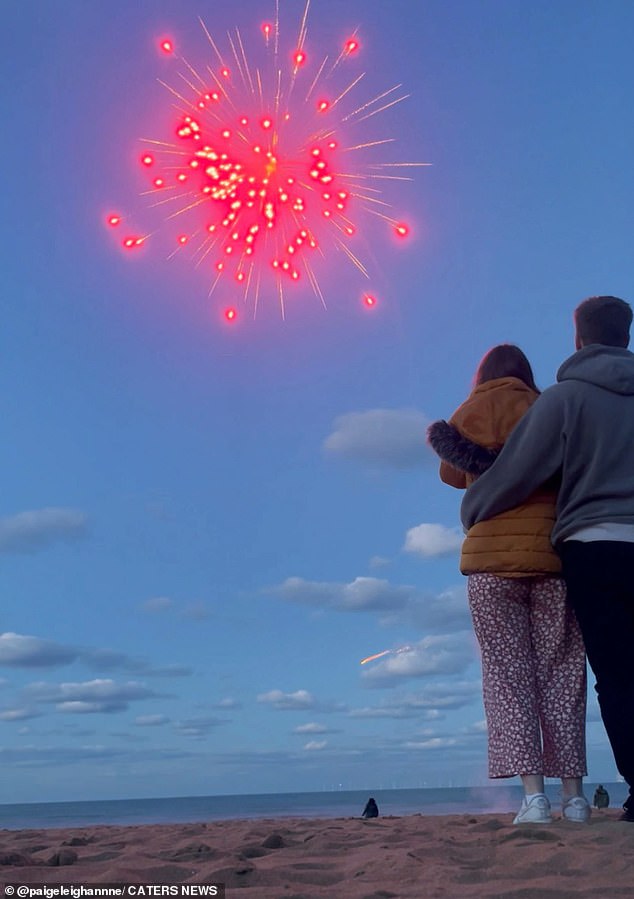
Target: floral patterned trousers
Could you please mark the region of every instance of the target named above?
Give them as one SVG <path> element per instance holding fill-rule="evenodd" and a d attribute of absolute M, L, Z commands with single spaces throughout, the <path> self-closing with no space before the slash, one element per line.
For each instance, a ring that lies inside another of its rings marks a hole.
<path fill-rule="evenodd" d="M 483 697 L 488 729 L 489 776 L 495 778 L 529 774 L 542 774 L 548 777 L 581 777 L 587 773 L 585 745 L 586 667 L 584 645 L 575 615 L 567 603 L 564 580 L 550 576 L 507 578 L 485 573 L 469 575 L 468 596 L 475 632 L 481 648 L 483 679 Z"/>

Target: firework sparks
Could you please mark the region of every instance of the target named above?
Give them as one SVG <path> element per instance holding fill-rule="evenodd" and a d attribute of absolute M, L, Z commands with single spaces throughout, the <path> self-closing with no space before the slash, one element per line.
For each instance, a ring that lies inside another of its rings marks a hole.
<path fill-rule="evenodd" d="M 163 211 L 163 224 L 177 223 L 169 257 L 186 252 L 197 268 L 206 267 L 210 274 L 208 295 L 221 294 L 224 300 L 223 316 L 226 322 L 238 321 L 237 300 L 257 311 L 261 291 L 276 297 L 284 317 L 285 299 L 304 285 L 326 306 L 319 274 L 345 259 L 366 282 L 371 279 L 370 268 L 354 240 L 367 221 L 379 218 L 401 239 L 410 235 L 410 225 L 384 211 L 390 204 L 379 198 L 378 180 L 412 180 L 404 175 L 387 175 L 377 170 L 423 165 L 428 163 L 356 162 L 362 155 L 395 138 L 358 133 L 357 125 L 406 99 L 406 95 L 393 96 L 400 84 L 366 101 L 353 98 L 365 74 L 349 71 L 357 63 L 362 45 L 356 31 L 339 46 L 334 64 L 317 56 L 307 43 L 309 0 L 305 4 L 298 33 L 286 51 L 280 36 L 278 1 L 274 21 L 260 25 L 259 52 L 250 57 L 239 30 L 229 34 L 226 55 L 202 19 L 201 26 L 212 52 L 211 62 L 199 71 L 178 53 L 173 39 L 163 36 L 157 41 L 160 52 L 178 66 L 176 85 L 159 80 L 168 92 L 176 112 L 171 139 L 145 138 L 138 162 L 147 180 L 144 194 L 154 197 L 151 206 Z M 136 250 L 149 240 L 150 234 L 125 234 L 120 241 L 126 250 Z M 379 300 L 366 284 L 358 290 L 359 301 L 367 308 L 377 307 Z M 112 230 L 126 219 L 114 212 L 105 219 Z"/>
<path fill-rule="evenodd" d="M 403 653 L 412 651 L 412 647 L 408 645 L 395 649 L 389 649 L 369 656 L 361 660 L 360 664 L 363 665 L 388 655 L 398 655 Z"/>

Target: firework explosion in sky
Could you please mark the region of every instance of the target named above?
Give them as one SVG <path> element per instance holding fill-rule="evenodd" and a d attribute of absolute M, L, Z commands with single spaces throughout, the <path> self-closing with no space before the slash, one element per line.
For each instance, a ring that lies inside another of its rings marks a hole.
<path fill-rule="evenodd" d="M 319 278 L 320 269 L 344 261 L 355 268 L 361 282 L 355 296 L 369 309 L 377 305 L 370 268 L 358 247 L 358 232 L 376 217 L 397 238 L 407 238 L 411 227 L 394 216 L 380 189 L 387 182 L 412 180 L 402 170 L 425 163 L 362 161 L 394 138 L 369 136 L 364 123 L 407 98 L 399 84 L 368 99 L 356 100 L 365 73 L 353 71 L 362 47 L 357 32 L 346 37 L 335 55 L 319 57 L 307 45 L 307 22 L 310 0 L 306 2 L 295 41 L 287 48 L 282 43 L 277 3 L 274 19 L 259 25 L 261 62 L 247 55 L 240 30 L 228 34 L 228 50 L 224 55 L 204 22 L 200 22 L 211 52 L 211 62 L 199 71 L 181 55 L 172 37 L 160 37 L 158 50 L 179 65 L 176 84 L 161 81 L 175 107 L 174 131 L 167 140 L 144 138 L 138 162 L 148 181 L 144 194 L 163 215 L 163 224 L 175 226 L 169 257 L 186 252 L 195 266 L 211 273 L 209 296 L 217 292 L 223 298 L 222 313 L 227 322 L 236 321 L 244 308 L 255 314 L 261 298 L 275 296 L 284 318 L 287 297 L 304 286 L 326 306 Z M 133 252 L 149 241 L 151 234 L 132 231 L 123 214 L 109 213 L 107 224 L 121 234 L 122 247 Z"/>

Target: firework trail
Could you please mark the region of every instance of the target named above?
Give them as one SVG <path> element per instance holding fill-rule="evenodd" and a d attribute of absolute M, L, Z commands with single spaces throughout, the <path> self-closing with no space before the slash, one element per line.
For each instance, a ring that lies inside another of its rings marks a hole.
<path fill-rule="evenodd" d="M 177 226 L 169 257 L 186 252 L 194 265 L 210 273 L 209 296 L 217 292 L 232 303 L 222 311 L 227 322 L 238 318 L 238 300 L 255 315 L 261 296 L 275 296 L 283 318 L 288 297 L 304 285 L 326 306 L 318 274 L 345 259 L 367 283 L 370 279 L 368 264 L 362 260 L 354 238 L 370 219 L 377 217 L 399 237 L 407 237 L 410 225 L 390 215 L 390 204 L 382 198 L 381 187 L 391 182 L 412 180 L 403 170 L 426 163 L 366 163 L 358 160 L 394 139 L 357 132 L 360 125 L 406 99 L 399 84 L 365 101 L 353 99 L 365 73 L 352 71 L 361 45 L 356 32 L 345 40 L 334 58 L 313 56 L 307 45 L 307 23 L 310 0 L 305 3 L 298 33 L 289 51 L 282 46 L 278 1 L 274 20 L 261 24 L 259 55 L 248 57 L 240 30 L 227 33 L 228 48 L 224 53 L 203 20 L 199 21 L 211 54 L 211 63 L 198 70 L 179 54 L 172 38 L 161 38 L 159 49 L 179 67 L 174 85 L 161 80 L 175 111 L 173 133 L 165 139 L 143 138 L 139 162 L 148 182 L 144 193 L 153 208 L 162 213 L 163 225 Z M 150 240 L 150 233 L 132 233 L 123 214 L 112 212 L 106 222 L 117 233 L 125 250 L 136 251 Z M 374 307 L 378 300 L 368 285 L 358 293 L 366 307 Z"/>
<path fill-rule="evenodd" d="M 363 665 L 388 655 L 397 655 L 406 652 L 412 651 L 412 647 L 408 645 L 395 649 L 389 649 L 369 656 L 361 660 L 359 664 Z"/>

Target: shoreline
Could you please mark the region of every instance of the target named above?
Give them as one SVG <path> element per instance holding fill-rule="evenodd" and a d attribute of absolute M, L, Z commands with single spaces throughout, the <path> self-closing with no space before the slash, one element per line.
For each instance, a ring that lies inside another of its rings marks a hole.
<path fill-rule="evenodd" d="M 620 808 L 594 810 L 589 824 L 582 825 L 556 819 L 549 825 L 513 825 L 511 813 L 385 816 L 368 820 L 357 818 L 266 818 L 171 824 L 99 825 L 95 826 L 0 831 L 0 881 L 4 884 L 184 884 L 225 883 L 227 897 L 239 893 L 253 899 L 317 899 L 321 896 L 340 899 L 456 899 L 521 899 L 531 894 L 544 899 L 583 897 L 602 899 L 633 896 L 631 865 L 634 825 L 619 821 Z"/>
<path fill-rule="evenodd" d="M 90 827 L 111 824 L 124 825 L 208 823 L 215 821 L 303 818 L 328 819 L 360 816 L 370 794 L 375 797 L 382 815 L 401 817 L 420 813 L 424 815 L 503 814 L 517 811 L 523 792 L 520 784 L 509 781 L 482 786 L 446 788 L 418 788 L 276 793 L 116 799 L 74 800 L 0 804 L 0 828 L 12 830 Z M 613 808 L 620 806 L 627 796 L 627 788 L 625 784 L 606 782 Z M 546 792 L 554 808 L 559 805 L 559 782 L 547 782 Z M 596 784 L 588 780 L 584 785 L 586 796 L 591 802 Z"/>

